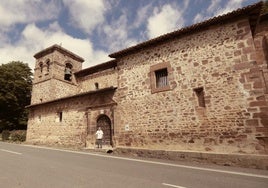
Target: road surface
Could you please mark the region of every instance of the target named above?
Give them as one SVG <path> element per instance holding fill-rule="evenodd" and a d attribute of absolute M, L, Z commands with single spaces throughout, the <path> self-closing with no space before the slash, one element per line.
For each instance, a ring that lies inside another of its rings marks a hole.
<path fill-rule="evenodd" d="M 212 165 L 204 165 L 160 160 L 156 160 L 121 157 L 109 154 L 101 154 L 86 152 L 72 151 L 32 146 L 13 144 L 0 142 L 0 187 L 15 188 L 268 188 L 268 170 L 262 170 L 216 166 Z"/>

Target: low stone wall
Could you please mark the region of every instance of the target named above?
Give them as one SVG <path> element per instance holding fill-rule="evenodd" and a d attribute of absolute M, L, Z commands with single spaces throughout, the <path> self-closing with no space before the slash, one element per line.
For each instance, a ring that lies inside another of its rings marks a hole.
<path fill-rule="evenodd" d="M 268 155 L 261 155 L 239 154 L 230 154 L 212 153 L 181 151 L 175 151 L 155 150 L 143 149 L 123 148 L 119 147 L 113 150 L 113 154 L 126 155 L 131 155 L 141 157 L 151 158 L 166 159 L 180 161 L 195 162 L 215 164 L 226 166 L 231 166 L 251 168 L 261 169 L 268 170 Z"/>

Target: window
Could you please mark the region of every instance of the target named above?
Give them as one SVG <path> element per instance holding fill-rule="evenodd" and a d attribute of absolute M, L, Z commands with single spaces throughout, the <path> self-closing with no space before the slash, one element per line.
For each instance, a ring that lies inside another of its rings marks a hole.
<path fill-rule="evenodd" d="M 59 122 L 62 122 L 63 114 L 62 112 L 59 112 Z"/>
<path fill-rule="evenodd" d="M 42 62 L 40 63 L 39 64 L 40 71 L 42 74 L 43 70 L 43 63 Z"/>
<path fill-rule="evenodd" d="M 96 82 L 95 85 L 95 89 L 98 90 L 99 88 L 99 83 Z"/>
<path fill-rule="evenodd" d="M 163 87 L 168 86 L 168 75 L 167 68 L 163 69 L 155 71 L 156 83 L 156 87 L 159 88 Z"/>
<path fill-rule="evenodd" d="M 195 88 L 194 91 L 198 99 L 199 108 L 200 107 L 205 107 L 204 91 L 204 88 L 202 87 L 198 87 L 200 88 Z"/>
<path fill-rule="evenodd" d="M 59 122 L 62 122 L 63 117 L 63 113 L 62 112 L 58 112 L 57 115 L 57 120 L 55 121 Z"/>
<path fill-rule="evenodd" d="M 172 77 L 171 76 L 171 67 L 170 63 L 168 63 L 164 62 L 166 63 L 161 63 L 154 65 L 150 67 L 150 74 L 151 88 L 151 92 L 154 93 L 171 90 L 171 86 L 170 85 Z"/>
<path fill-rule="evenodd" d="M 37 121 L 39 122 L 37 123 L 41 123 L 42 119 L 41 120 L 41 115 L 38 115 Z"/>
<path fill-rule="evenodd" d="M 47 73 L 49 73 L 50 67 L 50 60 L 48 59 L 46 63 L 47 69 Z"/>

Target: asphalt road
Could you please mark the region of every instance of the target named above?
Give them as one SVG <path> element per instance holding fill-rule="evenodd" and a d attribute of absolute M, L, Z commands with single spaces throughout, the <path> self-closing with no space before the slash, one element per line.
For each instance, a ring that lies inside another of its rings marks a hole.
<path fill-rule="evenodd" d="M 0 142 L 0 187 L 15 188 L 173 188 L 253 188 L 268 188 L 268 171 L 242 168 L 224 167 L 208 165 L 198 165 L 194 164 L 160 160 L 154 160 L 120 157 L 109 154 L 102 154 L 62 150 L 39 147 L 12 144 Z"/>

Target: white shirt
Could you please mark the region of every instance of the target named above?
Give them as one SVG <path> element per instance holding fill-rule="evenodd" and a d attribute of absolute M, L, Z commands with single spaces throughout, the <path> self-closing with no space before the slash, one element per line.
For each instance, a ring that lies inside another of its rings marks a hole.
<path fill-rule="evenodd" d="M 103 138 L 103 134 L 104 134 L 102 130 L 98 130 L 96 133 L 97 137 L 97 139 L 102 139 Z"/>

